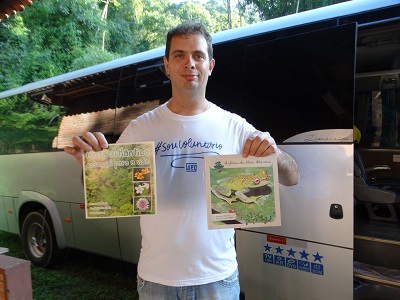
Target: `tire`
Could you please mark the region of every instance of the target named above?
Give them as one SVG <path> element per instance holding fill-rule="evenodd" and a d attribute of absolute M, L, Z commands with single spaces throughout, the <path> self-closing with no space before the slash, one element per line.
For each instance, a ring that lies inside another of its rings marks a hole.
<path fill-rule="evenodd" d="M 48 212 L 42 211 L 35 211 L 28 214 L 24 220 L 22 226 L 22 230 L 21 232 L 23 249 L 28 259 L 35 265 L 41 267 L 48 267 L 58 262 L 66 256 L 66 250 L 62 250 L 58 248 L 52 223 Z"/>

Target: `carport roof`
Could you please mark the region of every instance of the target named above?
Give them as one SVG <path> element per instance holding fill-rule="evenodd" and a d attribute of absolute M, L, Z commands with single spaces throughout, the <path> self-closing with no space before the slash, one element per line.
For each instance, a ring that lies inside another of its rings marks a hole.
<path fill-rule="evenodd" d="M 0 3 L 0 22 L 4 19 L 8 18 L 11 15 L 15 14 L 19 11 L 20 11 L 24 10 L 26 6 L 31 6 L 34 0 L 2 0 Z"/>

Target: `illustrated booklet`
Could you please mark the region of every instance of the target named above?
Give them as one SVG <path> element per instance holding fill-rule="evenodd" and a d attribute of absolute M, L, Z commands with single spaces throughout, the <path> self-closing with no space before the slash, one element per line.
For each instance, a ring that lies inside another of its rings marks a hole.
<path fill-rule="evenodd" d="M 142 143 L 122 144 L 109 144 L 108 148 L 101 151 L 92 151 L 84 153 L 84 161 L 83 165 L 86 219 L 125 217 L 151 215 L 156 214 L 157 203 L 156 192 L 155 163 L 154 142 L 140 142 Z"/>
<path fill-rule="evenodd" d="M 277 160 L 277 155 L 274 153 L 266 157 L 253 157 L 243 158 L 242 155 L 225 155 L 205 156 L 206 187 L 207 203 L 208 225 L 208 229 L 237 228 L 275 226 L 281 226 L 281 221 L 279 191 Z"/>

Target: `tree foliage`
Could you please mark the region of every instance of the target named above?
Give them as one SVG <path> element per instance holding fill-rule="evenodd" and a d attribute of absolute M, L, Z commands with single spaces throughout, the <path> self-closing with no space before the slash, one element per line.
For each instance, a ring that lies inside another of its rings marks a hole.
<path fill-rule="evenodd" d="M 285 0 L 280 1 L 274 0 L 243 0 L 239 1 L 242 7 L 253 10 L 257 11 L 262 21 L 263 20 L 267 20 L 301 12 L 322 7 L 343 2 L 350 1 L 348 0 Z"/>

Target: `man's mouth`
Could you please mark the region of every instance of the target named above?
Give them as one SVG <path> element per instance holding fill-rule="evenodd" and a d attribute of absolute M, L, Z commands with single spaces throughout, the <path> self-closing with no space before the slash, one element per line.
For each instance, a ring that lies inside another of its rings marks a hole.
<path fill-rule="evenodd" d="M 193 74 L 183 74 L 182 77 L 187 80 L 190 81 L 191 81 L 195 80 L 198 76 L 199 75 Z"/>

